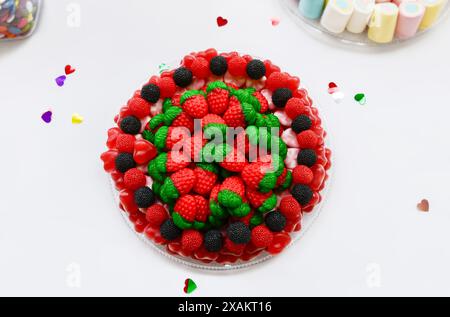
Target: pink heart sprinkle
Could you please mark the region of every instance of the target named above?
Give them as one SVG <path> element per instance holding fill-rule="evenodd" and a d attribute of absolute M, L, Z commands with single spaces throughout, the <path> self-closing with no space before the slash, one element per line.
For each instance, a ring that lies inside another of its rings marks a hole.
<path fill-rule="evenodd" d="M 278 26 L 280 23 L 280 19 L 275 17 L 274 17 L 270 19 L 272 26 Z"/>

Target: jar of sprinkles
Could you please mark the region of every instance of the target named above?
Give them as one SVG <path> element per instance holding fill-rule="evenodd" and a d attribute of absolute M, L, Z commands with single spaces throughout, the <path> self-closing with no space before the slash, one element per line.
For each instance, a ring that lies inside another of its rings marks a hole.
<path fill-rule="evenodd" d="M 38 19 L 39 9 L 41 5 L 41 0 L 0 0 L 0 40 L 19 39 L 31 35 L 35 28 Z"/>

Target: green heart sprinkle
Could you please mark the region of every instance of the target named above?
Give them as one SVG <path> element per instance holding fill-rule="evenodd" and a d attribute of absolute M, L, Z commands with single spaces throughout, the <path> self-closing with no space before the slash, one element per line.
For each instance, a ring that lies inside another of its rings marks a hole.
<path fill-rule="evenodd" d="M 364 93 L 360 93 L 356 94 L 354 98 L 359 104 L 364 105 L 366 104 L 366 98 Z"/>

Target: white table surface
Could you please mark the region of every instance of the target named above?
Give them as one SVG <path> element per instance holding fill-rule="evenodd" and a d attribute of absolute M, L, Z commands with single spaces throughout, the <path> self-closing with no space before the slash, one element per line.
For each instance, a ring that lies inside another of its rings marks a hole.
<path fill-rule="evenodd" d="M 64 295 L 183 296 L 183 281 L 189 276 L 199 285 L 193 296 L 315 296 L 450 295 L 450 197 L 449 193 L 450 125 L 449 89 L 450 19 L 425 36 L 412 43 L 380 51 L 361 50 L 318 40 L 297 26 L 275 0 L 186 1 L 46 0 L 36 35 L 24 41 L 0 44 L 1 143 L 0 272 L 0 295 Z M 188 52 L 213 47 L 222 51 L 236 50 L 267 58 L 306 81 L 326 123 L 334 153 L 334 178 L 322 214 L 304 238 L 277 258 L 248 270 L 224 273 L 197 271 L 169 261 L 138 240 L 117 211 L 99 156 L 105 150 L 106 130 L 113 125 L 112 119 L 134 90 L 156 72 L 160 63 L 178 59 Z M 77 28 L 67 26 L 67 6 L 72 3 L 81 7 L 81 25 Z M 327 83 L 334 80 L 348 96 L 341 104 L 335 104 L 327 92 Z M 55 85 L 54 78 L 63 73 L 66 63 L 78 69 L 61 89 Z M 428 214 L 417 211 L 416 204 L 423 198 L 430 199 L 431 209 Z M 54 113 L 53 122 L 47 126 L 39 117 L 50 106 Z M 367 93 L 367 106 L 359 106 L 351 97 L 358 92 Z M 70 124 L 73 111 L 83 115 L 86 122 L 77 126 Z M 218 29 L 214 20 L 220 15 L 230 19 L 226 27 Z M 272 27 L 269 20 L 273 16 L 282 18 L 279 27 Z"/>

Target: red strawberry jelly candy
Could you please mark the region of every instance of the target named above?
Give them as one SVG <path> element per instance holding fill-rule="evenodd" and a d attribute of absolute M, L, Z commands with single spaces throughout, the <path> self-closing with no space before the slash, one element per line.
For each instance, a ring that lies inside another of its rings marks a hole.
<path fill-rule="evenodd" d="M 314 149 L 318 145 L 319 139 L 317 135 L 311 130 L 306 130 L 308 131 L 304 131 L 297 135 L 297 139 L 300 147 L 302 149 Z"/>
<path fill-rule="evenodd" d="M 109 173 L 113 172 L 115 169 L 115 160 L 119 153 L 115 150 L 110 150 L 101 154 L 101 160 L 103 161 L 104 165 L 104 170 Z"/>
<path fill-rule="evenodd" d="M 203 79 L 208 77 L 210 73 L 209 70 L 209 63 L 205 58 L 201 57 L 197 57 L 193 62 L 190 68 L 194 76 L 198 78 Z"/>
<path fill-rule="evenodd" d="M 300 220 L 301 216 L 301 212 L 302 210 L 300 205 L 297 201 L 293 196 L 289 195 L 282 198 L 278 209 L 288 220 L 296 221 Z"/>
<path fill-rule="evenodd" d="M 130 190 L 126 189 L 120 191 L 119 196 L 120 201 L 124 209 L 131 214 L 138 213 L 139 209 L 134 200 L 134 192 Z"/>
<path fill-rule="evenodd" d="M 161 98 L 168 98 L 172 97 L 175 93 L 177 88 L 173 78 L 169 77 L 162 77 L 160 80 L 159 85 Z"/>
<path fill-rule="evenodd" d="M 107 142 L 106 144 L 109 149 L 112 149 L 116 147 L 116 140 L 119 134 L 120 135 L 122 133 L 120 129 L 121 128 L 115 127 L 117 128 L 112 128 L 108 130 L 108 137 Z"/>
<path fill-rule="evenodd" d="M 133 97 L 133 98 L 129 100 L 128 104 L 127 104 L 131 112 L 137 117 L 141 119 L 146 117 L 150 115 L 150 109 L 151 105 L 145 100 L 143 98 L 137 97 Z"/>
<path fill-rule="evenodd" d="M 148 222 L 149 225 L 155 228 L 159 228 L 164 221 L 168 218 L 168 214 L 165 208 L 160 204 L 155 204 L 146 209 L 146 218 Z"/>
<path fill-rule="evenodd" d="M 148 141 L 144 139 L 140 139 L 142 140 L 137 140 L 134 145 L 134 148 L 133 157 L 136 163 L 140 165 L 145 164 L 152 160 L 156 157 L 157 153 L 157 149 L 156 148 L 153 144 Z"/>
<path fill-rule="evenodd" d="M 124 174 L 124 184 L 127 189 L 133 190 L 137 190 L 137 189 L 146 185 L 146 178 L 144 172 L 136 168 L 133 168 L 129 170 Z"/>
<path fill-rule="evenodd" d="M 308 167 L 303 165 L 297 165 L 292 172 L 293 180 L 294 184 L 303 184 L 307 185 L 311 183 L 312 182 L 314 178 L 314 174 L 312 170 Z"/>
<path fill-rule="evenodd" d="M 285 112 L 287 116 L 293 120 L 300 115 L 304 114 L 305 115 L 310 116 L 310 110 L 304 103 L 301 98 L 294 98 L 296 97 L 289 99 L 285 107 Z"/>
<path fill-rule="evenodd" d="M 270 90 L 273 91 L 279 88 L 287 88 L 288 84 L 289 76 L 285 73 L 277 72 L 273 72 L 267 79 L 266 83 L 266 87 Z"/>
<path fill-rule="evenodd" d="M 247 61 L 242 57 L 236 56 L 229 61 L 228 66 L 229 73 L 234 76 L 245 76 L 246 74 Z"/>
<path fill-rule="evenodd" d="M 260 225 L 252 229 L 251 236 L 251 242 L 257 247 L 265 248 L 271 244 L 273 239 L 273 235 L 271 231 L 264 225 Z"/>
<path fill-rule="evenodd" d="M 290 244 L 291 239 L 289 235 L 290 234 L 283 232 L 285 233 L 280 233 L 274 234 L 273 240 L 271 244 L 267 249 L 267 250 L 270 254 L 275 255 L 281 253 L 286 246 Z"/>
<path fill-rule="evenodd" d="M 190 254 L 190 253 L 199 249 L 202 245 L 203 241 L 203 237 L 201 233 L 199 231 L 195 230 L 184 230 L 182 236 L 181 241 L 182 247 L 184 251 Z"/>
<path fill-rule="evenodd" d="M 116 147 L 119 152 L 124 153 L 133 153 L 135 140 L 136 140 L 135 136 L 128 134 L 120 134 L 117 136 L 116 143 Z"/>

